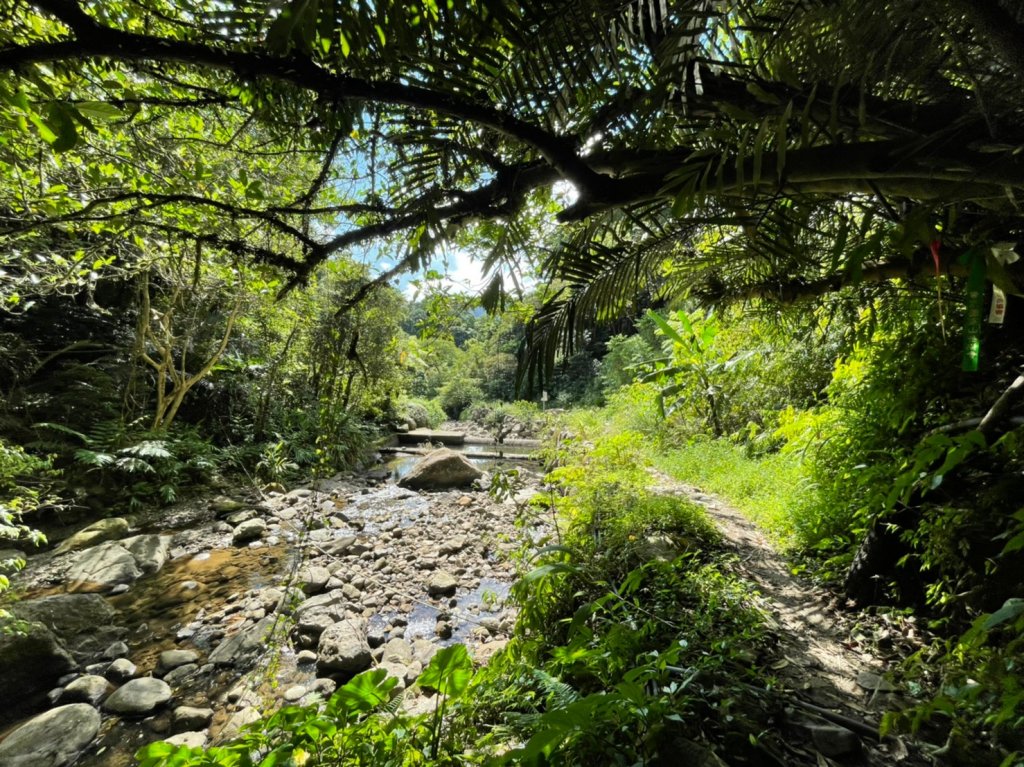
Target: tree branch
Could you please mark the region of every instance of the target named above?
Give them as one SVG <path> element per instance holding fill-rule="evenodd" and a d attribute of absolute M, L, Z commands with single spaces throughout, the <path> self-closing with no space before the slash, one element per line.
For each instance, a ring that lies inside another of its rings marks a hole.
<path fill-rule="evenodd" d="M 58 18 L 74 32 L 76 40 L 11 47 L 0 50 L 0 70 L 16 69 L 31 63 L 84 60 L 98 58 L 124 62 L 158 62 L 198 65 L 231 72 L 243 80 L 266 78 L 319 94 L 325 99 L 342 101 L 361 100 L 430 110 L 482 126 L 532 147 L 566 179 L 572 181 L 583 195 L 600 200 L 611 197 L 614 184 L 611 179 L 596 172 L 576 154 L 574 138 L 555 135 L 508 113 L 454 95 L 400 82 L 370 81 L 329 71 L 309 59 L 296 55 L 281 56 L 219 48 L 195 42 L 166 39 L 123 31 L 99 24 L 72 0 L 35 0 L 34 5 Z"/>

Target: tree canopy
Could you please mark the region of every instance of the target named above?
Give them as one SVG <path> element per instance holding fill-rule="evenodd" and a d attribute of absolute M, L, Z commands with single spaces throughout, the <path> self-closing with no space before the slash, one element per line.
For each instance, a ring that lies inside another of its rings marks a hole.
<path fill-rule="evenodd" d="M 293 286 L 334 255 L 361 247 L 390 265 L 349 300 L 426 260 L 469 228 L 493 278 L 485 298 L 499 304 L 515 266 L 535 259 L 566 286 L 539 313 L 532 332 L 534 363 L 550 362 L 559 348 L 571 348 L 586 323 L 617 315 L 639 291 L 688 290 L 706 298 L 758 296 L 783 299 L 949 268 L 966 249 L 1018 238 L 1023 174 L 1020 79 L 1024 71 L 1024 30 L 1019 3 L 979 0 L 929 2 L 762 0 L 658 2 L 460 0 L 408 2 L 353 0 L 124 1 L 90 4 L 67 0 L 6 1 L 0 35 L 0 156 L 4 161 L 0 230 L 5 273 L 37 285 L 87 284 L 95 271 L 185 249 L 208 250 L 285 269 Z M 1001 263 L 990 258 L 990 277 L 1013 287 Z M 8 307 L 19 301 L 16 278 L 4 292 Z"/>

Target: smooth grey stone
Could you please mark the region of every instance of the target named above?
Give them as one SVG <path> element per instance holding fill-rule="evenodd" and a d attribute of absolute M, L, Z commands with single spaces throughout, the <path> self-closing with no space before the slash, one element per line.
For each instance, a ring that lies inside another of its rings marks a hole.
<path fill-rule="evenodd" d="M 73 703 L 52 709 L 22 724 L 0 744 L 0 763 L 6 767 L 64 767 L 73 763 L 84 749 L 92 742 L 99 730 L 101 717 L 98 711 L 86 703 Z"/>
<path fill-rule="evenodd" d="M 126 683 L 109 696 L 103 705 L 104 710 L 117 714 L 126 715 L 145 715 L 151 713 L 161 706 L 167 703 L 172 698 L 172 690 L 166 682 L 152 677 L 144 677 L 131 680 Z"/>

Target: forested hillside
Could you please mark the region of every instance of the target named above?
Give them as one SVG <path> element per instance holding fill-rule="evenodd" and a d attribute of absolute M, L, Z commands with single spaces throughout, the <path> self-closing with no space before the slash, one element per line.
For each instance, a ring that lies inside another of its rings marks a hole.
<path fill-rule="evenodd" d="M 72 705 L 101 734 L 41 757 L 23 728 L 0 732 L 0 762 L 102 765 L 124 722 L 145 724 L 146 743 L 178 727 L 178 709 L 135 718 L 99 705 L 116 680 L 92 648 L 73 647 L 22 606 L 74 587 L 70 551 L 164 539 L 158 556 L 101 597 L 121 610 L 119 597 L 219 533 L 245 560 L 238 573 L 289 561 L 278 601 L 264 599 L 263 583 L 169 630 L 188 644 L 206 612 L 221 616 L 210 648 L 275 613 L 290 627 L 265 644 L 283 657 L 311 651 L 322 686 L 252 708 L 255 724 L 233 743 L 211 708 L 201 740 L 140 749 L 142 764 L 885 764 L 1024 765 L 1024 300 L 1024 96 L 1024 8 L 1015 0 L 523 0 L 184 0 L 0 0 L 0 680 L 22 690 L 25 661 L 46 644 L 68 673 L 49 671 L 0 714 L 3 726 Z M 399 470 L 374 463 L 417 428 L 436 439 L 480 438 L 499 459 L 511 443 L 536 451 L 532 463 L 491 465 L 466 495 L 401 495 Z M 347 620 L 379 619 L 388 608 L 430 607 L 432 648 L 397 682 L 384 641 L 404 640 L 410 616 L 394 616 L 362 667 L 327 667 L 317 638 Z M 457 634 L 466 593 L 474 595 L 476 636 Z M 517 578 L 509 593 L 486 590 L 491 566 Z M 171 534 L 198 507 L 197 534 L 185 545 Z M 318 613 L 344 592 L 348 613 Z"/>

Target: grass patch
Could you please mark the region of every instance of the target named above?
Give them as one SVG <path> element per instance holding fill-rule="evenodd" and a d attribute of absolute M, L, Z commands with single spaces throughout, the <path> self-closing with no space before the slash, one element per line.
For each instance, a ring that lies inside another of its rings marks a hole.
<path fill-rule="evenodd" d="M 777 454 L 754 458 L 747 455 L 743 448 L 722 440 L 701 440 L 657 454 L 653 462 L 657 468 L 674 478 L 720 496 L 755 522 L 771 536 L 777 544 L 786 549 L 804 548 L 811 545 L 819 538 L 817 504 L 817 492 L 805 475 L 799 458 L 793 455 Z"/>

